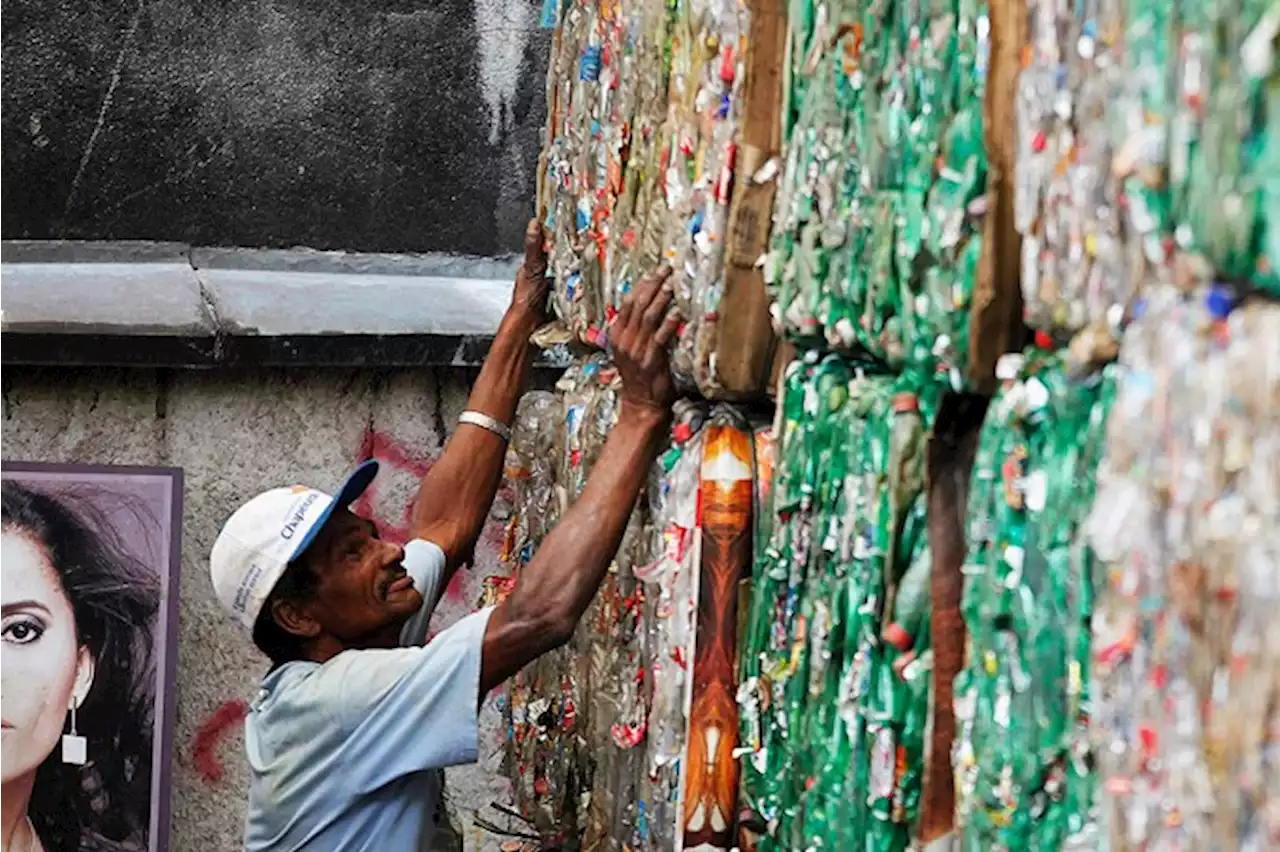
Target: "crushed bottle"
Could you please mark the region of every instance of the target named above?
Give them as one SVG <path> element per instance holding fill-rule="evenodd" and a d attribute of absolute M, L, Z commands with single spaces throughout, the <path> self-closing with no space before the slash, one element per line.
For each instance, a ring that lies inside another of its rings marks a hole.
<path fill-rule="evenodd" d="M 768 435 L 730 405 L 686 400 L 678 401 L 668 444 L 653 467 L 645 496 L 638 500 L 606 577 L 568 646 L 536 660 L 512 680 L 505 708 L 509 731 L 505 768 L 515 787 L 517 810 L 537 828 L 542 843 L 592 850 L 662 850 L 710 844 L 731 845 L 737 800 L 737 640 L 739 584 L 750 565 L 760 480 L 771 471 Z M 556 392 L 527 394 L 519 407 L 506 469 L 516 497 L 503 556 L 516 578 L 554 522 L 577 500 L 618 416 L 618 375 L 606 355 L 600 352 L 577 361 L 556 384 Z"/>
<path fill-rule="evenodd" d="M 1094 621 L 1095 747 L 1102 779 L 1102 823 L 1107 844 L 1116 851 L 1149 848 L 1264 849 L 1280 842 L 1280 752 L 1276 744 L 1280 683 L 1280 639 L 1274 614 L 1280 595 L 1276 575 L 1280 522 L 1280 306 L 1253 295 L 1240 304 L 1223 284 L 1209 283 L 1188 291 L 1167 287 L 1145 294 L 1142 313 L 1125 334 L 1116 399 L 1107 428 L 1107 452 L 1098 472 L 1098 494 L 1088 524 L 1089 542 L 1107 566 Z"/>
<path fill-rule="evenodd" d="M 1106 416 L 1113 393 L 1113 367 L 1082 378 L 1071 374 L 1064 351 L 1033 350 L 1003 357 L 997 367 L 1002 384 L 989 409 L 976 453 L 967 505 L 965 581 L 962 611 L 967 630 L 966 665 L 955 681 L 957 732 L 953 750 L 962 847 L 974 850 L 1046 850 L 1094 848 L 1093 777 L 1089 733 L 1090 622 L 1093 614 L 1095 559 L 1079 534 L 1093 501 L 1093 474 L 1101 455 Z"/>
<path fill-rule="evenodd" d="M 687 318 L 672 355 L 673 372 L 685 387 L 713 397 L 721 392 L 716 366 L 720 301 L 724 292 L 724 256 L 735 172 L 749 17 L 745 0 L 621 0 L 572 0 L 560 16 L 547 78 L 548 136 L 540 162 L 539 205 L 549 237 L 549 267 L 554 280 L 552 304 L 577 341 L 607 349 L 609 325 L 633 284 L 662 259 L 672 265 L 675 302 Z"/>
<path fill-rule="evenodd" d="M 745 815 L 742 840 L 762 851 L 819 848 L 906 849 L 918 811 L 930 675 L 927 566 L 923 490 L 923 431 L 933 416 L 937 393 L 932 383 L 873 372 L 874 364 L 855 366 L 840 356 L 809 353 L 786 369 L 774 431 L 778 445 L 765 540 L 757 554 L 753 595 L 742 652 L 742 674 L 738 693 Z M 909 650 L 901 650 L 901 637 L 912 624 Z"/>
<path fill-rule="evenodd" d="M 793 7 L 786 159 L 774 213 L 774 230 L 766 268 L 776 329 L 804 346 L 823 346 L 878 361 L 893 371 L 908 367 L 928 375 L 939 374 L 959 390 L 967 354 L 969 310 L 981 247 L 981 218 L 985 211 L 986 160 L 982 128 L 982 109 L 989 50 L 989 24 L 984 5 L 970 0 L 941 4 L 806 1 Z"/>

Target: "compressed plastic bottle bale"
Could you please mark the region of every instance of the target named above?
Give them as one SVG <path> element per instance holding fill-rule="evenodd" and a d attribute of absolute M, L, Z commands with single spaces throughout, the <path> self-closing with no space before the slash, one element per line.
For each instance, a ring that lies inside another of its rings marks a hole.
<path fill-rule="evenodd" d="M 672 265 L 676 302 L 687 318 L 672 355 L 673 372 L 685 387 L 713 397 L 721 393 L 715 368 L 720 300 L 724 291 L 724 254 L 735 173 L 749 18 L 745 0 L 698 2 L 655 0 L 572 0 L 560 16 L 548 74 L 548 138 L 540 161 L 539 204 L 549 236 L 549 265 L 554 281 L 552 304 L 573 339 L 605 349 L 609 324 L 633 283 L 663 258 Z"/>
<path fill-rule="evenodd" d="M 548 265 L 555 282 L 551 303 L 578 339 L 590 341 L 606 321 L 605 284 L 608 271 L 608 223 L 622 186 L 631 115 L 622 111 L 634 107 L 634 100 L 618 96 L 624 79 L 620 72 L 626 56 L 636 48 L 630 33 L 623 25 L 627 15 L 614 4 L 606 8 L 596 0 L 571 0 L 561 15 L 548 72 L 548 139 L 541 160 L 545 173 L 541 178 L 539 204 L 550 239 Z"/>
<path fill-rule="evenodd" d="M 1214 850 L 1271 848 L 1280 836 L 1280 769 L 1276 707 L 1280 705 L 1280 635 L 1274 615 L 1280 598 L 1275 569 L 1280 548 L 1280 305 L 1253 298 L 1238 306 L 1221 285 L 1214 284 L 1186 293 L 1168 287 L 1149 293 L 1123 342 L 1117 394 L 1107 427 L 1107 453 L 1098 471 L 1098 492 L 1088 526 L 1089 541 L 1107 567 L 1094 618 L 1095 748 L 1103 781 L 1102 812 L 1106 841 L 1111 849 L 1190 848 Z"/>
<path fill-rule="evenodd" d="M 984 202 L 986 164 L 981 121 L 990 30 L 983 5 L 968 0 L 940 5 L 847 1 L 838 3 L 807 2 L 793 5 L 786 162 L 774 211 L 774 234 L 766 269 L 777 330 L 804 345 L 826 344 L 843 351 L 873 357 L 894 370 L 909 366 L 928 375 L 940 373 L 957 388 L 961 385 L 967 346 L 968 309 L 981 246 L 979 234 Z"/>
<path fill-rule="evenodd" d="M 537 659 L 512 679 L 506 711 L 509 733 L 505 767 L 514 784 L 517 809 L 538 830 L 542 844 L 594 850 L 669 850 L 681 842 L 690 847 L 728 848 L 736 813 L 736 705 L 738 588 L 752 553 L 754 502 L 762 469 L 766 483 L 771 469 L 767 438 L 731 406 L 680 400 L 668 445 L 654 465 L 646 499 L 639 499 L 604 581 L 567 646 Z M 519 406 L 506 466 L 516 494 L 503 557 L 516 576 L 560 516 L 577 500 L 617 418 L 619 382 L 616 369 L 602 352 L 578 360 L 557 382 L 555 393 L 528 393 Z M 494 594 L 494 603 L 511 588 L 509 579 Z"/>
<path fill-rule="evenodd" d="M 743 671 L 739 696 L 747 832 L 760 850 L 818 848 L 906 849 L 918 811 L 930 664 L 927 630 L 918 629 L 910 651 L 886 643 L 881 636 L 895 620 L 893 598 L 901 591 L 901 617 L 910 624 L 927 622 L 927 598 L 924 509 L 922 496 L 923 430 L 934 409 L 932 383 L 913 378 L 871 374 L 839 357 L 810 354 L 787 369 L 775 432 L 781 435 L 772 494 L 769 542 L 756 559 L 754 595 L 742 657 Z"/>
<path fill-rule="evenodd" d="M 1117 335 L 1119 317 L 1142 278 L 1130 274 L 1121 183 L 1111 175 L 1114 152 L 1126 133 L 1146 131 L 1146 123 L 1130 129 L 1113 118 L 1113 111 L 1128 108 L 1122 38 L 1125 3 L 1120 0 L 1105 0 L 1081 12 L 1046 0 L 1028 0 L 1028 63 L 1019 76 L 1016 112 L 1018 123 L 1014 223 L 1022 235 L 1022 289 L 1025 321 L 1031 327 L 1064 339 L 1090 325 Z"/>
<path fill-rule="evenodd" d="M 1088 726 L 1089 643 L 1095 563 L 1080 534 L 1093 500 L 1093 475 L 1102 451 L 1103 428 L 1113 389 L 1112 369 L 1080 380 L 1070 376 L 1063 353 L 1031 349 L 1023 355 L 1006 355 L 997 366 L 1003 383 L 987 414 L 976 455 L 967 507 L 967 551 L 963 606 L 968 638 L 966 667 L 956 681 L 957 735 L 954 746 L 959 816 L 965 849 L 1087 849 L 1096 848 Z"/>
<path fill-rule="evenodd" d="M 674 849 L 682 821 L 679 796 L 682 759 L 686 749 L 692 660 L 697 619 L 697 598 L 701 545 L 698 510 L 700 472 L 704 442 L 705 407 L 688 402 L 678 408 L 673 444 L 661 458 L 649 490 L 649 511 L 653 520 L 651 552 L 655 561 L 635 570 L 645 585 L 646 601 L 643 624 L 646 660 L 652 693 L 644 740 L 645 770 L 640 792 L 633 848 L 651 850 Z"/>
<path fill-rule="evenodd" d="M 585 619 L 590 625 L 589 719 L 588 744 L 594 762 L 588 817 L 584 828 L 582 850 L 621 850 L 634 830 L 638 792 L 644 772 L 643 749 L 637 748 L 645 733 L 649 709 L 650 682 L 642 675 L 645 666 L 643 616 L 645 594 L 633 568 L 650 562 L 647 507 L 640 501 L 628 522 L 619 549 Z"/>
<path fill-rule="evenodd" d="M 676 302 L 688 320 L 672 354 L 673 371 L 691 386 L 714 391 L 714 372 L 711 360 L 716 347 L 718 308 L 724 289 L 724 255 L 734 174 L 749 17 L 745 0 L 712 0 L 708 2 L 676 1 L 672 29 L 668 120 L 662 129 L 668 144 L 663 157 L 665 202 L 669 218 L 665 242 L 665 257 L 675 271 L 672 280 Z"/>
<path fill-rule="evenodd" d="M 620 712 L 615 702 L 626 699 L 617 689 L 606 693 L 602 687 L 616 681 L 635 628 L 627 629 L 625 619 L 639 609 L 639 602 L 624 603 L 635 588 L 632 574 L 614 570 L 568 644 L 534 661 L 511 680 L 506 707 L 508 734 L 506 769 L 513 781 L 517 810 L 532 822 L 545 844 L 577 844 L 586 825 L 596 759 L 604 739 L 595 716 L 615 716 Z M 516 575 L 533 556 L 543 537 L 577 498 L 617 416 L 618 374 L 602 352 L 573 364 L 556 384 L 556 394 L 536 393 L 525 396 L 518 410 L 507 467 L 515 483 L 516 502 L 504 554 Z M 633 519 L 619 552 L 622 559 L 631 559 L 643 518 Z"/>
<path fill-rule="evenodd" d="M 1280 13 L 1273 0 L 1226 4 L 1186 0 L 1178 3 L 1124 4 L 1121 84 L 1108 117 L 1114 149 L 1110 174 L 1121 190 L 1124 226 L 1128 229 L 1130 276 L 1118 280 L 1137 290 L 1151 281 L 1193 289 L 1201 276 L 1190 274 L 1184 262 L 1203 263 L 1214 275 L 1279 295 L 1280 281 L 1276 273 L 1278 191 L 1275 178 L 1280 151 L 1274 130 L 1280 126 L 1280 101 L 1275 83 L 1274 53 Z"/>
<path fill-rule="evenodd" d="M 1174 17 L 1178 49 L 1168 55 L 1176 73 L 1165 78 L 1174 82 L 1169 128 L 1168 172 L 1171 207 L 1179 226 L 1173 233 L 1180 248 L 1191 248 L 1206 259 L 1216 275 L 1280 295 L 1275 217 L 1279 215 L 1276 166 L 1280 164 L 1280 143 L 1274 138 L 1280 122 L 1275 56 L 1276 37 L 1280 32 L 1280 7 L 1272 0 L 1224 4 L 1185 0 Z"/>

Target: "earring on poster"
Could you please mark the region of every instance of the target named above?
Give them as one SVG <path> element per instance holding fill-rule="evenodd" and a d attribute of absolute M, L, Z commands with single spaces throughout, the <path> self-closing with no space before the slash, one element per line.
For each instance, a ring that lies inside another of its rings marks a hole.
<path fill-rule="evenodd" d="M 76 714 L 80 702 L 78 697 L 73 696 L 70 702 L 70 731 L 62 737 L 62 760 L 64 764 L 83 766 L 87 761 L 87 741 L 85 737 L 77 733 Z"/>

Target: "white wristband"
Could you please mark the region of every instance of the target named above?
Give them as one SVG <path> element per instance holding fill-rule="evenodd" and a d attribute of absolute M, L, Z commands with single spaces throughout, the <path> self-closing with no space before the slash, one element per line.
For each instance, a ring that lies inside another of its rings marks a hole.
<path fill-rule="evenodd" d="M 497 435 L 505 442 L 509 442 L 511 435 L 510 427 L 487 415 L 477 411 L 465 410 L 460 415 L 457 422 L 474 425 L 487 430 Z"/>

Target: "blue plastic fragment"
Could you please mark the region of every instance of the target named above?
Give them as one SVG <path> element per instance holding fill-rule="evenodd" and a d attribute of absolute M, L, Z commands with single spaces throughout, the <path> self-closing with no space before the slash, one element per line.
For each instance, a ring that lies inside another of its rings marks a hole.
<path fill-rule="evenodd" d="M 1230 314 L 1234 307 L 1234 296 L 1229 287 L 1221 284 L 1212 284 L 1205 297 L 1205 306 L 1215 319 L 1223 319 Z"/>
<path fill-rule="evenodd" d="M 539 26 L 543 29 L 553 29 L 557 27 L 559 22 L 560 0 L 544 0 L 539 21 Z"/>
<path fill-rule="evenodd" d="M 597 46 L 588 46 L 580 59 L 579 74 L 580 80 L 587 82 L 594 82 L 598 80 L 601 69 L 601 48 Z"/>

